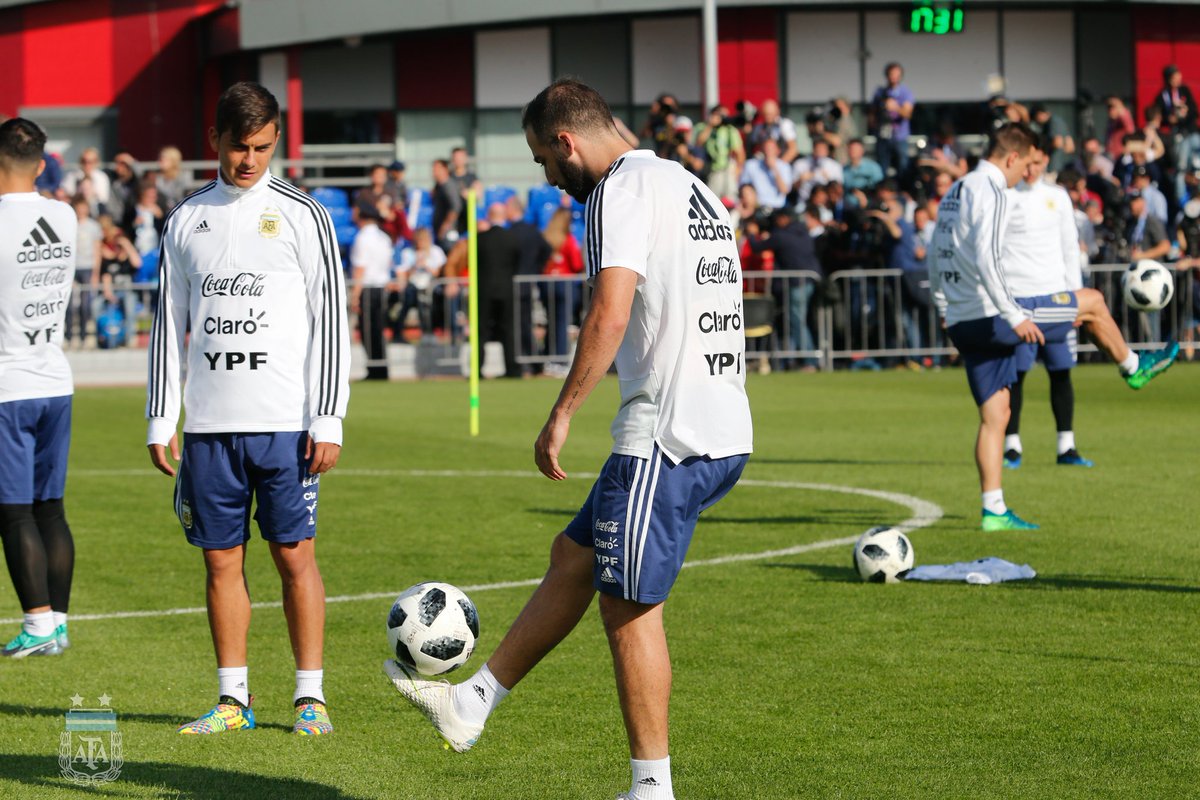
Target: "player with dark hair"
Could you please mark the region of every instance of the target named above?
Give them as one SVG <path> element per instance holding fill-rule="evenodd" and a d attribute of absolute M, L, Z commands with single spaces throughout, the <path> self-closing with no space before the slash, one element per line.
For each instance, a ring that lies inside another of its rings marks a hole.
<path fill-rule="evenodd" d="M 573 417 L 615 360 L 623 398 L 613 427 L 614 447 L 580 512 L 554 540 L 546 576 L 485 666 L 458 686 L 420 679 L 400 662 L 387 661 L 384 668 L 398 690 L 428 717 L 440 734 L 459 752 L 474 746 L 491 711 L 577 624 L 596 594 L 610 645 L 631 754 L 632 780 L 627 799 L 668 800 L 673 797 L 668 749 L 668 717 L 671 671 L 662 616 L 664 602 L 680 570 L 700 513 L 725 495 L 739 479 L 752 448 L 752 426 L 745 388 L 740 261 L 728 213 L 715 195 L 679 165 L 644 150 L 631 150 L 615 127 L 607 104 L 592 88 L 573 80 L 559 80 L 542 91 L 525 109 L 522 123 L 530 150 L 551 183 L 587 205 L 586 263 L 594 291 L 567 379 L 534 446 L 535 462 L 552 481 L 568 477 L 558 462 Z"/>
<path fill-rule="evenodd" d="M 56 655 L 68 646 L 67 615 L 74 564 L 74 546 L 63 505 L 71 426 L 73 383 L 71 371 L 61 347 L 72 286 L 78 217 L 68 204 L 40 196 L 35 182 L 44 169 L 45 132 L 28 119 L 14 117 L 0 125 L 0 462 L 0 530 L 7 567 L 24 614 L 21 632 L 0 650 L 2 656 Z"/>
<path fill-rule="evenodd" d="M 262 85 L 238 82 L 221 95 L 209 141 L 219 158 L 219 176 L 179 204 L 165 220 L 160 247 L 160 296 L 149 347 L 148 448 L 153 465 L 176 480 L 174 505 L 188 542 L 202 549 L 207 575 L 207 607 L 218 667 L 218 705 L 200 718 L 179 728 L 181 734 L 206 734 L 255 727 L 248 686 L 247 641 L 251 610 L 244 566 L 252 508 L 282 580 L 284 609 L 296 664 L 295 733 L 308 735 L 332 732 L 323 690 L 324 589 L 314 550 L 320 475 L 336 465 L 348 399 L 349 339 L 342 265 L 328 212 L 304 193 L 270 174 L 268 165 L 279 139 L 279 106 Z M 182 459 L 177 437 L 185 353 L 184 338 L 190 327 L 182 405 L 186 407 Z M 179 462 L 178 476 L 166 453 Z"/>
<path fill-rule="evenodd" d="M 1005 505 L 1001 488 L 1004 438 L 1010 412 L 1009 387 L 1017 381 L 1017 345 L 1063 341 L 1077 326 L 1084 325 L 1099 347 L 1117 363 L 1129 386 L 1137 390 L 1173 364 L 1179 345 L 1173 342 L 1161 351 L 1136 354 L 1126 344 L 1099 291 L 1086 289 L 1015 300 L 1001 262 L 1010 215 L 1010 202 L 1005 193 L 1021 180 L 1036 153 L 1036 135 L 1022 123 L 1007 123 L 992 133 L 987 156 L 972 173 L 954 183 L 941 202 L 932 245 L 934 259 L 930 267 L 930 283 L 952 340 L 962 355 L 971 391 L 979 409 L 980 423 L 975 452 L 982 493 L 982 530 L 1031 530 L 1039 527 L 1020 518 Z"/>

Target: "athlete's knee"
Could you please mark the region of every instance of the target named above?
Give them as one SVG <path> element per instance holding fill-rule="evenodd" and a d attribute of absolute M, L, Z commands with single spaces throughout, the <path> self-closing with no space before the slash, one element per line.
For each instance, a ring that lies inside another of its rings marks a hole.
<path fill-rule="evenodd" d="M 1084 288 L 1076 291 L 1077 303 L 1080 317 L 1094 317 L 1098 315 L 1105 315 L 1109 313 L 1103 294 L 1098 290 L 1091 288 Z"/>
<path fill-rule="evenodd" d="M 60 522 L 65 522 L 65 510 L 62 498 L 52 499 L 54 500 L 35 501 L 32 507 L 32 512 L 34 516 L 40 524 Z"/>
<path fill-rule="evenodd" d="M 244 560 L 244 546 L 225 549 L 204 549 L 204 559 L 207 572 L 210 579 L 218 581 L 231 579 L 242 580 Z"/>
<path fill-rule="evenodd" d="M 24 525 L 34 520 L 32 504 L 0 504 L 0 535 L 6 536 L 18 530 Z"/>
<path fill-rule="evenodd" d="M 315 554 L 314 540 L 310 538 L 296 542 L 278 543 L 271 543 L 271 548 L 279 573 L 286 579 L 294 579 L 300 577 L 317 569 Z"/>

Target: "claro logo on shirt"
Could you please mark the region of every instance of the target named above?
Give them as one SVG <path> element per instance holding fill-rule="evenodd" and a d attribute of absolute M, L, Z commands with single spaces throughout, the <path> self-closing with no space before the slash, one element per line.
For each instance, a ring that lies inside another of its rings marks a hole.
<path fill-rule="evenodd" d="M 201 282 L 201 290 L 202 296 L 259 297 L 263 296 L 265 288 L 265 274 L 259 273 L 242 272 L 232 276 L 225 276 L 221 277 L 211 274 L 206 275 Z"/>

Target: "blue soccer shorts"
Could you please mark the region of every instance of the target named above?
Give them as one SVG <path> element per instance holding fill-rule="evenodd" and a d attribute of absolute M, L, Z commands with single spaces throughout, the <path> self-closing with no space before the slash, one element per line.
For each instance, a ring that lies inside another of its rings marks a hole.
<path fill-rule="evenodd" d="M 970 388 L 976 404 L 981 407 L 991 396 L 1015 383 L 1017 379 L 1017 346 L 1023 342 L 1010 325 L 997 315 L 958 323 L 947 327 L 947 333 L 962 357 Z"/>
<path fill-rule="evenodd" d="M 1047 295 L 1016 299 L 1018 305 L 1032 312 L 1032 319 L 1042 331 L 1046 344 L 1021 343 L 1017 350 L 1017 371 L 1023 373 L 1028 372 L 1040 356 L 1048 371 L 1059 371 L 1071 369 L 1076 364 L 1077 336 L 1074 323 L 1078 313 L 1078 304 L 1076 296 L 1072 291 Z"/>
<path fill-rule="evenodd" d="M 0 504 L 27 505 L 37 501 L 61 499 L 64 495 L 71 430 L 72 396 L 18 400 L 0 403 Z"/>
<path fill-rule="evenodd" d="M 750 456 L 744 454 L 724 458 L 690 457 L 675 465 L 655 446 L 650 458 L 614 454 L 609 457 L 582 508 L 563 532 L 573 541 L 594 551 L 594 587 L 602 593 L 647 604 L 664 602 L 681 569 L 700 513 L 724 497 L 736 484 Z"/>
<path fill-rule="evenodd" d="M 188 542 L 204 549 L 229 549 L 249 541 L 252 500 L 257 502 L 254 518 L 264 539 L 278 543 L 292 543 L 315 537 L 316 529 L 319 477 L 308 473 L 305 455 L 307 432 L 273 432 L 269 433 L 225 433 L 207 434 L 185 433 L 183 449 L 175 490 L 175 509 Z"/>

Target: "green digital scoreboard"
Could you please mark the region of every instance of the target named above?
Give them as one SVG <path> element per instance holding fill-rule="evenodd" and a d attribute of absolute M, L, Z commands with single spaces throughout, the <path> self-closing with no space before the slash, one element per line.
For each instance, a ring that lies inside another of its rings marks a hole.
<path fill-rule="evenodd" d="M 944 35 L 960 33 L 964 30 L 965 15 L 960 3 L 954 2 L 932 2 L 928 0 L 918 0 L 913 7 L 902 15 L 901 21 L 902 29 L 908 33 L 928 35 Z"/>

